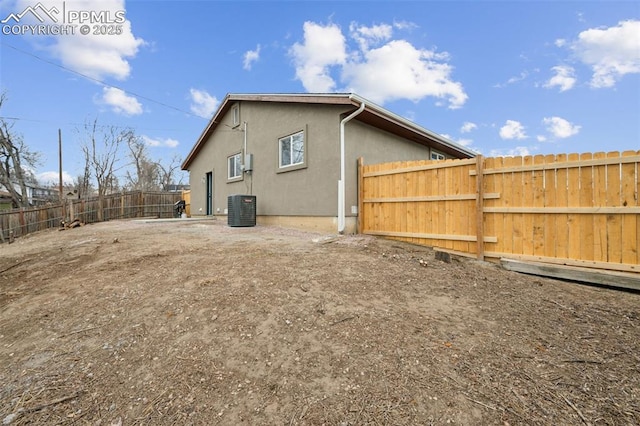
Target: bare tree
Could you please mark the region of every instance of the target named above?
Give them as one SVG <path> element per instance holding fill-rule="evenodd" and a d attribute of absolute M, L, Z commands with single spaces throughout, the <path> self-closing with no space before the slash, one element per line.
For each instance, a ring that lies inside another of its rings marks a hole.
<path fill-rule="evenodd" d="M 134 168 L 133 172 L 127 171 L 125 175 L 126 185 L 132 189 L 137 190 L 156 190 L 160 189 L 161 183 L 161 168 L 160 163 L 152 161 L 149 157 L 148 153 L 147 146 L 140 138 L 133 138 L 128 141 L 129 153 L 131 160 L 131 164 Z"/>
<path fill-rule="evenodd" d="M 35 177 L 32 172 L 25 169 L 25 165 L 35 168 L 39 161 L 39 154 L 30 150 L 25 144 L 21 136 L 13 133 L 12 128 L 4 119 L 0 119 L 0 185 L 4 186 L 9 193 L 11 197 L 14 207 L 29 207 L 29 202 L 27 188 L 27 183 L 35 183 Z M 6 100 L 6 93 L 0 94 L 0 109 Z"/>
<path fill-rule="evenodd" d="M 174 154 L 166 163 L 162 160 L 155 161 L 151 159 L 148 150 L 148 146 L 139 138 L 129 140 L 129 155 L 133 169 L 129 171 L 125 174 L 126 186 L 132 189 L 141 190 L 161 190 L 166 189 L 168 185 L 180 183 L 182 177 L 179 176 L 181 160 L 178 154 Z"/>
<path fill-rule="evenodd" d="M 158 161 L 157 165 L 159 170 L 160 178 L 161 185 L 164 190 L 168 185 L 173 184 L 181 184 L 181 179 L 177 181 L 176 180 L 180 171 L 181 159 L 176 153 L 171 159 L 168 164 L 165 165 Z"/>
<path fill-rule="evenodd" d="M 91 163 L 88 150 L 83 150 L 84 164 L 83 173 L 75 178 L 73 182 L 73 186 L 77 193 L 79 199 L 86 199 L 90 196 L 93 191 L 94 187 L 91 183 Z"/>
<path fill-rule="evenodd" d="M 85 139 L 82 143 L 82 150 L 86 159 L 92 176 L 96 183 L 98 195 L 98 221 L 104 220 L 103 208 L 105 195 L 110 191 L 117 189 L 118 183 L 116 175 L 119 168 L 120 152 L 120 148 L 135 138 L 134 132 L 130 129 L 119 129 L 114 126 L 99 126 L 96 118 L 93 123 L 89 123 L 85 124 Z"/>

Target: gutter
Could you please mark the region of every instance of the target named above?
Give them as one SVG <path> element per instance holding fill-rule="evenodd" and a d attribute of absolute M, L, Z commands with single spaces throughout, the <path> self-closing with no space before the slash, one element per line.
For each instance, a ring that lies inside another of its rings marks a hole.
<path fill-rule="evenodd" d="M 473 158 L 479 154 L 471 150 L 450 139 L 445 137 L 419 125 L 405 118 L 367 100 L 367 107 L 368 111 L 382 118 L 386 121 L 390 122 L 407 129 L 414 133 L 416 133 L 428 138 L 437 143 L 454 150 L 463 155 Z M 355 93 L 348 97 L 360 102 L 365 102 L 365 99 Z"/>
<path fill-rule="evenodd" d="M 340 179 L 338 182 L 338 233 L 343 235 L 345 228 L 345 205 L 346 201 L 345 186 L 345 124 L 352 119 L 364 111 L 366 105 L 364 100 L 360 99 L 360 107 L 355 111 L 340 122 Z M 353 97 L 353 94 L 349 96 L 350 101 Z"/>

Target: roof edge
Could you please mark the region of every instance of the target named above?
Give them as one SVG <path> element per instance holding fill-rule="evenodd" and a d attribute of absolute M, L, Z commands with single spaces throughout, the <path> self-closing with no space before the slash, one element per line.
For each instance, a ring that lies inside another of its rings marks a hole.
<path fill-rule="evenodd" d="M 275 102 L 312 103 L 323 104 L 352 105 L 358 108 L 363 102 L 366 110 L 406 128 L 411 131 L 422 135 L 438 143 L 442 144 L 467 157 L 475 157 L 477 153 L 441 135 L 427 129 L 397 114 L 390 111 L 363 97 L 351 92 L 352 93 L 272 93 L 268 94 L 262 93 L 247 94 L 239 93 L 227 93 L 218 108 L 181 165 L 181 170 L 187 170 L 189 166 L 201 148 L 206 138 L 215 128 L 218 123 L 218 119 L 227 111 L 231 102 L 242 101 Z"/>
<path fill-rule="evenodd" d="M 363 102 L 367 105 L 367 109 L 381 116 L 383 116 L 396 122 L 400 125 L 417 133 L 421 133 L 437 142 L 444 144 L 461 153 L 470 157 L 474 157 L 478 155 L 477 153 L 452 140 L 421 126 L 416 123 L 405 118 L 383 107 L 356 94 L 352 94 L 350 98 L 357 100 L 358 103 Z"/>

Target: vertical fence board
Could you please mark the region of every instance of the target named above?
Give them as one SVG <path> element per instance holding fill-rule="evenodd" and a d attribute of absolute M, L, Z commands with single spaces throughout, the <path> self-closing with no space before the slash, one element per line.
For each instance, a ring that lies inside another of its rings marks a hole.
<path fill-rule="evenodd" d="M 637 233 L 637 220 L 636 215 L 628 214 L 622 214 L 622 231 L 621 254 L 622 263 L 632 263 L 637 261 L 638 240 Z M 637 163 L 626 163 L 622 165 L 621 176 L 622 181 L 621 190 L 621 201 L 623 207 L 638 207 L 637 168 Z M 635 151 L 626 151 L 622 153 L 622 158 L 635 155 Z"/>
<path fill-rule="evenodd" d="M 484 165 L 485 161 L 483 156 L 479 155 L 476 159 L 475 172 L 476 201 L 475 210 L 469 213 L 473 217 L 469 220 L 475 220 L 475 226 L 476 244 L 469 244 L 469 248 L 468 252 L 472 253 L 475 252 L 479 260 L 484 260 L 484 233 L 485 229 L 484 204 L 485 185 L 484 178 Z M 465 172 L 468 175 L 471 169 Z"/>
<path fill-rule="evenodd" d="M 569 214 L 557 214 L 555 217 L 555 233 L 556 237 L 555 246 L 555 257 L 562 258 L 569 258 L 569 227 L 568 222 L 569 218 Z M 569 207 L 569 177 L 568 168 L 564 167 L 556 170 L 556 207 Z M 568 161 L 568 155 L 561 154 L 555 157 L 558 163 L 564 163 Z"/>
<path fill-rule="evenodd" d="M 607 262 L 621 263 L 622 258 L 621 242 L 622 240 L 622 227 L 620 215 L 612 214 L 607 214 Z M 613 207 L 617 207 L 622 205 L 620 200 L 621 196 L 621 164 L 609 164 L 607 167 L 607 204 Z M 620 152 L 608 152 L 606 158 L 616 158 L 620 157 Z"/>
<path fill-rule="evenodd" d="M 479 232 L 483 232 L 483 226 L 478 227 L 478 220 L 482 225 L 482 218 L 476 214 L 477 210 L 476 206 L 478 191 L 478 183 L 482 183 L 483 175 L 470 176 L 470 170 L 477 170 L 477 164 L 473 164 L 460 167 L 460 177 L 462 184 L 461 196 L 468 194 L 471 198 L 462 201 L 462 204 L 465 206 L 464 211 L 466 226 L 456 232 L 460 235 L 469 235 L 477 238 Z M 477 244 L 474 242 L 465 241 L 461 251 L 469 253 L 474 252 L 478 253 Z M 480 188 L 481 194 L 483 188 Z M 484 252 L 483 249 L 479 251 Z"/>
<path fill-rule="evenodd" d="M 426 209 L 428 203 L 415 203 L 414 209 L 416 209 L 415 218 L 415 228 L 414 232 L 422 232 L 422 230 L 429 229 L 428 218 Z M 427 190 L 428 190 L 426 177 L 427 175 L 427 171 L 421 171 L 417 173 L 416 181 L 415 196 L 417 196 L 428 193 Z M 416 239 L 415 242 L 420 243 L 420 239 Z"/>
<path fill-rule="evenodd" d="M 607 255 L 606 251 L 607 243 L 607 216 L 603 214 L 594 215 L 593 230 L 594 234 L 593 241 L 593 257 L 595 261 L 603 262 L 607 262 Z M 594 198 L 593 202 L 595 207 L 607 207 L 607 182 L 606 165 L 599 165 L 594 168 L 593 176 L 594 180 Z M 599 152 L 594 154 L 593 159 L 600 160 L 607 158 L 605 152 Z"/>
<path fill-rule="evenodd" d="M 484 235 L 491 236 L 497 236 L 497 213 L 487 213 L 483 211 L 479 213 L 483 216 L 484 226 Z M 496 184 L 496 180 L 499 175 L 497 174 L 488 174 L 483 178 L 484 190 L 484 194 L 498 193 L 500 198 L 505 196 L 501 193 Z M 484 169 L 494 169 L 498 167 L 496 158 L 484 158 Z M 480 242 L 477 243 L 483 245 L 484 250 L 494 252 L 498 251 L 498 243 L 491 242 L 483 244 Z M 496 207 L 500 199 L 485 199 L 483 205 L 484 209 Z"/>
<path fill-rule="evenodd" d="M 578 218 L 579 223 L 580 243 L 580 255 L 575 259 L 590 260 L 594 260 L 594 224 L 593 215 L 587 214 L 580 214 Z M 592 207 L 594 203 L 593 172 L 593 166 L 579 166 L 579 199 L 580 207 Z M 590 161 L 594 156 L 590 153 L 584 153 L 580 155 L 580 162 Z"/>
<path fill-rule="evenodd" d="M 544 255 L 545 229 L 545 214 L 531 214 L 531 220 L 532 250 L 532 255 Z M 532 207 L 537 208 L 544 207 L 545 187 L 545 170 L 533 170 L 531 178 L 531 191 Z M 545 165 L 545 157 L 541 155 L 533 156 L 533 165 Z"/>
<path fill-rule="evenodd" d="M 458 226 L 462 226 L 461 221 L 465 219 L 464 203 L 452 200 L 447 203 L 447 234 L 452 235 L 456 235 Z M 446 169 L 451 172 L 451 177 L 448 181 L 447 195 L 458 195 L 461 193 L 462 185 L 460 173 L 461 167 L 454 167 L 456 166 Z M 452 241 L 450 248 L 456 251 L 465 251 L 464 242 L 458 241 Z M 469 179 L 467 175 L 466 179 Z"/>
<path fill-rule="evenodd" d="M 374 225 L 375 225 L 373 229 L 378 230 L 383 229 L 383 219 L 382 204 L 380 203 L 371 204 L 375 210 L 374 213 Z M 375 178 L 375 182 L 378 184 L 375 187 L 375 192 L 372 196 L 376 198 L 381 197 L 384 193 L 383 182 L 384 184 L 384 179 Z M 373 171 L 380 171 L 382 166 L 378 165 L 373 166 Z"/>
<path fill-rule="evenodd" d="M 553 155 L 546 155 L 543 160 L 545 165 L 545 169 L 543 173 L 543 192 L 542 196 L 543 200 L 543 207 L 548 207 L 552 208 L 557 206 L 557 202 L 556 198 L 557 192 L 557 176 L 556 169 L 552 167 L 556 157 Z M 557 240 L 555 215 L 544 213 L 542 223 L 538 226 L 542 226 L 544 235 L 543 240 L 543 248 L 534 254 L 547 257 L 556 257 L 556 242 Z"/>
<path fill-rule="evenodd" d="M 431 232 L 435 234 L 440 232 L 440 202 L 433 202 L 429 203 L 431 210 L 431 215 L 432 221 Z M 440 194 L 440 180 L 442 180 L 440 176 L 441 169 L 434 169 L 429 171 L 431 177 L 430 188 L 431 190 L 429 194 L 431 195 Z M 431 244 L 437 244 L 438 242 L 434 239 Z"/>
<path fill-rule="evenodd" d="M 636 214 L 636 239 L 635 243 L 636 253 L 636 264 L 640 264 L 640 214 Z M 635 193 L 636 207 L 640 207 L 640 162 L 636 162 L 636 170 Z M 640 155 L 640 150 L 636 152 Z"/>
<path fill-rule="evenodd" d="M 568 215 L 567 223 L 568 229 L 568 258 L 573 259 L 580 259 L 581 247 L 580 220 L 578 215 Z M 568 178 L 567 182 L 568 188 L 568 207 L 580 207 L 580 169 L 577 167 L 570 167 L 568 170 Z M 576 162 L 580 159 L 578 154 L 569 154 L 568 159 L 571 162 Z"/>
<path fill-rule="evenodd" d="M 522 246 L 521 223 L 521 214 L 516 213 L 514 214 L 506 214 L 503 232 L 505 239 L 506 252 L 520 254 Z M 516 206 L 521 205 L 522 172 L 515 172 L 511 171 L 507 175 L 503 177 L 505 186 L 508 188 L 508 197 L 505 197 L 505 203 L 509 206 Z M 521 157 L 507 157 L 505 160 L 505 166 L 512 167 L 521 165 Z"/>
<path fill-rule="evenodd" d="M 534 225 L 533 214 L 521 214 L 522 222 L 522 254 L 527 255 L 533 255 Z M 522 193 L 522 207 L 533 207 L 533 200 L 534 196 L 533 189 L 534 184 L 533 181 L 533 171 L 526 170 L 522 174 L 522 185 L 521 189 Z M 522 160 L 522 166 L 529 166 L 533 164 L 534 160 L 533 156 L 525 156 Z"/>
<path fill-rule="evenodd" d="M 505 183 L 506 173 L 496 173 L 491 175 L 494 180 L 494 191 L 500 194 L 499 199 L 492 201 L 492 207 L 508 207 L 508 200 L 511 195 L 510 188 Z M 507 226 L 506 221 L 507 215 L 503 213 L 494 213 L 495 232 L 494 234 L 497 238 L 497 242 L 494 250 L 497 252 L 507 252 L 507 236 L 504 231 L 505 227 Z M 495 163 L 494 168 L 498 170 L 505 167 L 504 157 L 499 157 L 494 159 Z M 509 236 L 509 243 L 511 236 Z"/>
<path fill-rule="evenodd" d="M 446 234 L 446 221 L 447 217 L 446 206 L 446 201 L 437 201 L 438 211 L 438 227 L 436 231 L 437 234 Z M 447 169 L 438 169 L 438 179 L 435 181 L 438 186 L 436 194 L 447 195 L 447 181 L 450 177 L 450 173 L 448 173 Z M 447 248 L 451 248 L 449 240 L 442 243 L 442 247 Z"/>

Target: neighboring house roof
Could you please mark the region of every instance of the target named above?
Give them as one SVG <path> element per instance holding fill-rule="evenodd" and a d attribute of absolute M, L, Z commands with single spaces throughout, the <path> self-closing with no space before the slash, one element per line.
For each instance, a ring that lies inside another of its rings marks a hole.
<path fill-rule="evenodd" d="M 217 126 L 220 120 L 228 111 L 234 102 L 243 101 L 291 103 L 318 104 L 352 105 L 354 111 L 364 103 L 365 107 L 364 111 L 354 118 L 359 121 L 420 144 L 429 145 L 438 150 L 456 157 L 469 158 L 475 157 L 476 153 L 446 138 L 420 126 L 357 95 L 353 93 L 315 94 L 235 94 L 229 93 L 224 99 L 214 115 L 183 162 L 182 169 L 186 170 Z"/>
<path fill-rule="evenodd" d="M 163 186 L 164 191 L 175 192 L 184 190 L 188 190 L 190 189 L 190 185 L 186 184 L 167 184 Z"/>

